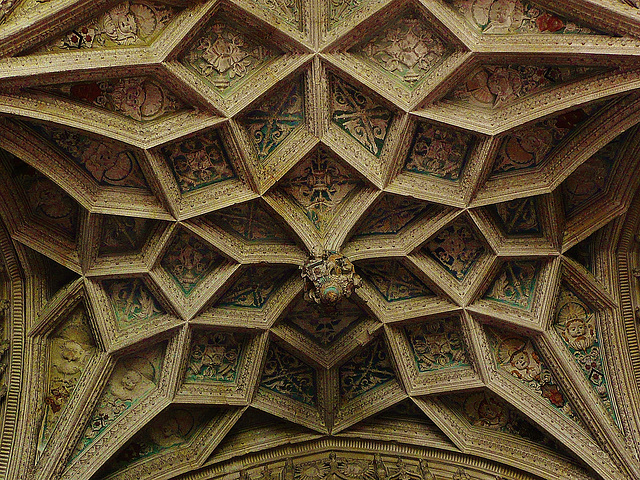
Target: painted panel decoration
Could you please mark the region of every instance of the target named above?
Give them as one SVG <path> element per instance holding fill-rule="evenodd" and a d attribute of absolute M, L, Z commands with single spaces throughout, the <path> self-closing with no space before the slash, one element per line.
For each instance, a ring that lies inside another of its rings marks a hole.
<path fill-rule="evenodd" d="M 161 265 L 165 269 L 180 288 L 185 295 L 189 295 L 201 280 L 223 262 L 223 258 L 203 242 L 194 235 L 184 230 L 180 230 L 173 240 L 161 261 Z"/>
<path fill-rule="evenodd" d="M 503 232 L 508 236 L 518 236 L 522 235 L 533 236 L 540 236 L 542 232 L 542 228 L 539 219 L 537 204 L 537 200 L 533 197 L 526 197 L 496 204 L 489 207 L 496 219 Z"/>
<path fill-rule="evenodd" d="M 72 160 L 93 177 L 100 185 L 109 186 L 117 186 L 148 189 L 148 185 L 140 168 L 137 154 L 133 149 L 125 145 L 103 137 L 93 137 L 48 125 L 28 123 L 30 127 L 55 145 L 64 156 Z"/>
<path fill-rule="evenodd" d="M 303 25 L 302 20 L 303 11 L 302 0 L 257 0 L 257 3 L 262 7 L 298 30 L 302 30 Z"/>
<path fill-rule="evenodd" d="M 604 71 L 598 67 L 568 66 L 539 66 L 510 64 L 512 65 L 488 65 L 480 67 L 444 98 L 461 103 L 490 109 L 503 107 L 548 88 L 580 79 Z"/>
<path fill-rule="evenodd" d="M 328 7 L 329 21 L 329 29 L 333 28 L 339 23 L 343 21 L 366 5 L 371 0 L 332 0 L 327 3 Z"/>
<path fill-rule="evenodd" d="M 217 130 L 210 130 L 187 139 L 164 146 L 160 150 L 173 172 L 181 192 L 184 194 L 203 187 L 237 177 L 230 162 L 220 134 Z"/>
<path fill-rule="evenodd" d="M 547 400 L 553 407 L 578 423 L 580 421 L 556 381 L 553 375 L 544 362 L 534 346 L 531 339 L 515 335 L 510 333 L 491 330 L 490 338 L 492 351 L 498 367 L 518 379 L 539 395 Z"/>
<path fill-rule="evenodd" d="M 386 25 L 372 37 L 350 49 L 352 53 L 380 67 L 411 86 L 415 85 L 426 77 L 432 69 L 441 63 L 444 57 L 451 52 L 440 37 L 431 29 L 422 16 L 414 12 L 407 12 L 403 15 Z"/>
<path fill-rule="evenodd" d="M 237 236 L 246 241 L 252 243 L 293 243 L 290 237 L 270 212 L 257 201 L 252 201 L 234 205 L 207 215 L 206 217 L 230 233 Z"/>
<path fill-rule="evenodd" d="M 533 302 L 536 284 L 539 273 L 539 265 L 536 261 L 514 260 L 505 263 L 500 270 L 496 279 L 485 294 L 483 298 L 516 308 L 526 310 L 530 310 Z"/>
<path fill-rule="evenodd" d="M 305 104 L 304 86 L 302 78 L 288 85 L 279 86 L 275 92 L 265 97 L 262 101 L 249 111 L 239 120 L 246 130 L 259 160 L 264 160 L 299 126 L 305 121 Z"/>
<path fill-rule="evenodd" d="M 411 272 L 397 260 L 382 260 L 382 261 L 363 263 L 358 264 L 358 270 L 363 277 L 371 282 L 375 288 L 387 302 L 391 302 L 433 295 L 433 292 L 415 275 Z"/>
<path fill-rule="evenodd" d="M 129 217 L 109 215 L 103 217 L 99 249 L 99 254 L 119 254 L 138 253 L 144 245 L 155 221 L 137 217 Z"/>
<path fill-rule="evenodd" d="M 415 362 L 419 372 L 426 372 L 448 368 L 471 366 L 461 329 L 459 318 L 450 317 L 417 324 L 408 325 L 404 327 Z"/>
<path fill-rule="evenodd" d="M 486 251 L 485 247 L 480 239 L 468 222 L 459 218 L 451 224 L 438 232 L 432 239 L 428 241 L 426 248 L 427 253 L 435 260 L 451 275 L 457 280 L 463 280 L 481 255 Z"/>
<path fill-rule="evenodd" d="M 219 307 L 233 307 L 259 309 L 265 305 L 271 296 L 284 282 L 288 278 L 297 273 L 296 271 L 286 267 L 250 266 L 243 271 L 241 275 L 226 292 L 216 304 Z"/>
<path fill-rule="evenodd" d="M 339 367 L 339 389 L 341 398 L 341 402 L 345 403 L 358 397 L 395 379 L 395 374 L 383 339 L 377 338 L 353 356 L 345 363 Z"/>
<path fill-rule="evenodd" d="M 589 28 L 527 1 L 517 0 L 452 0 L 452 4 L 464 17 L 468 22 L 484 34 L 504 35 L 509 34 L 603 34 Z"/>
<path fill-rule="evenodd" d="M 48 342 L 49 358 L 43 409 L 44 413 L 40 435 L 38 449 L 42 450 L 48 441 L 56 424 L 63 413 L 67 404 L 86 368 L 89 361 L 95 354 L 97 350 L 96 342 L 90 328 L 87 313 L 83 305 L 78 305 L 68 312 L 60 326 L 53 332 Z"/>
<path fill-rule="evenodd" d="M 295 400 L 306 405 L 313 406 L 317 405 L 317 397 L 316 374 L 314 369 L 273 342 L 271 342 L 267 352 L 267 356 L 261 380 L 260 387 Z"/>
<path fill-rule="evenodd" d="M 594 311 L 569 288 L 563 284 L 561 288 L 556 307 L 554 326 L 571 355 L 584 373 L 589 382 L 598 394 L 612 417 L 616 421 L 616 415 L 610 397 L 607 378 L 603 363 L 603 350 Z"/>
<path fill-rule="evenodd" d="M 331 99 L 331 121 L 361 144 L 364 148 L 375 156 L 379 157 L 384 146 L 388 131 L 394 116 L 393 112 L 373 98 L 371 95 L 363 93 L 361 87 L 360 89 L 333 74 L 329 74 L 330 91 Z"/>
<path fill-rule="evenodd" d="M 194 330 L 184 383 L 235 382 L 239 364 L 243 351 L 245 337 L 243 334 L 208 330 Z"/>
<path fill-rule="evenodd" d="M 410 197 L 406 197 L 390 194 L 383 194 L 376 202 L 371 210 L 364 216 L 364 220 L 357 228 L 355 232 L 356 237 L 368 235 L 391 234 L 396 234 L 412 222 L 428 209 L 429 204 Z"/>
<path fill-rule="evenodd" d="M 40 51 L 72 50 L 94 48 L 119 48 L 129 46 L 149 46 L 153 41 L 175 17 L 178 11 L 175 7 L 147 0 L 134 0 L 122 2 L 113 7 L 105 13 L 85 23 L 74 28 L 51 44 L 45 47 Z"/>
<path fill-rule="evenodd" d="M 75 242 L 79 221 L 79 206 L 65 191 L 38 171 L 14 157 L 10 155 L 11 163 L 11 176 L 22 188 L 33 216 L 43 221 L 55 231 Z"/>
<path fill-rule="evenodd" d="M 202 35 L 195 39 L 181 60 L 184 65 L 205 80 L 222 95 L 226 95 L 261 67 L 279 55 L 280 51 L 262 44 L 231 19 L 219 15 L 213 23 L 206 27 Z"/>
<path fill-rule="evenodd" d="M 556 449 L 556 441 L 531 424 L 525 417 L 499 397 L 490 391 L 486 390 L 469 394 L 454 395 L 447 397 L 446 404 L 468 421 L 473 426 L 518 436 L 536 443 Z"/>
<path fill-rule="evenodd" d="M 86 104 L 113 112 L 140 122 L 146 122 L 162 118 L 177 112 L 186 110 L 186 105 L 160 82 L 146 77 L 128 77 L 117 79 L 109 79 L 98 81 L 71 83 L 37 88 L 40 90 Z"/>
<path fill-rule="evenodd" d="M 123 329 L 149 321 L 166 314 L 163 308 L 146 286 L 142 280 L 138 278 L 134 279 L 111 280 L 104 282 L 104 287 L 112 307 L 118 327 Z"/>
<path fill-rule="evenodd" d="M 125 444 L 107 464 L 102 473 L 106 476 L 124 468 L 133 466 L 156 456 L 178 450 L 181 447 L 187 445 L 203 431 L 207 425 L 207 420 L 212 417 L 213 409 L 197 406 L 189 406 L 173 405 L 162 412 Z"/>
<path fill-rule="evenodd" d="M 303 211 L 317 230 L 324 232 L 339 209 L 364 182 L 348 168 L 344 166 L 325 148 L 318 148 L 292 169 L 285 177 L 281 183 L 281 188 Z"/>
<path fill-rule="evenodd" d="M 573 215 L 592 202 L 604 195 L 615 162 L 628 136 L 624 132 L 582 164 L 563 182 L 561 189 L 566 216 Z"/>
<path fill-rule="evenodd" d="M 472 149 L 475 139 L 473 135 L 451 128 L 425 122 L 420 122 L 417 127 L 403 170 L 444 179 L 451 181 L 455 181 L 459 179 L 463 168 Z"/>
<path fill-rule="evenodd" d="M 502 140 L 492 171 L 492 175 L 519 170 L 532 168 L 542 164 L 550 152 L 564 140 L 568 138 L 598 111 L 602 108 L 604 101 L 569 111 L 560 115 L 537 122 L 519 129 L 508 135 Z"/>
<path fill-rule="evenodd" d="M 344 300 L 332 310 L 326 309 L 314 302 L 309 302 L 301 296 L 295 301 L 291 310 L 285 317 L 284 321 L 322 347 L 327 348 L 337 340 L 345 336 L 348 331 L 361 319 L 367 315 L 356 304 L 348 300 Z"/>
<path fill-rule="evenodd" d="M 123 358 L 118 361 L 95 408 L 85 430 L 77 444 L 72 455 L 71 461 L 92 445 L 94 441 L 112 425 L 148 396 L 156 387 L 160 375 L 164 353 L 164 344 L 159 344 L 154 347 L 135 355 L 131 355 Z"/>

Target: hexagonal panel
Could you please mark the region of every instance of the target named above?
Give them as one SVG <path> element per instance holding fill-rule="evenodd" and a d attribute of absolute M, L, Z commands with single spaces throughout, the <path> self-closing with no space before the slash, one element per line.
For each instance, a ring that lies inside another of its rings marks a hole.
<path fill-rule="evenodd" d="M 228 154 L 218 130 L 213 129 L 171 144 L 161 147 L 160 151 L 171 169 L 180 190 L 183 194 L 223 181 L 238 178 L 229 159 Z"/>
<path fill-rule="evenodd" d="M 425 79 L 434 68 L 440 64 L 454 50 L 431 27 L 417 10 L 410 9 L 392 20 L 359 43 L 349 49 L 349 52 L 402 81 L 405 86 L 411 88 Z"/>
<path fill-rule="evenodd" d="M 65 83 L 38 87 L 33 90 L 41 91 L 79 103 L 108 111 L 139 122 L 148 122 L 162 119 L 177 113 L 187 111 L 189 107 L 160 81 L 152 76 L 139 76 L 137 77 L 124 77 L 81 82 Z"/>
<path fill-rule="evenodd" d="M 581 128 L 587 120 L 594 117 L 609 101 L 605 100 L 588 104 L 553 117 L 519 128 L 508 134 L 502 139 L 500 146 L 492 167 L 492 175 L 498 175 L 503 173 L 526 169 L 530 169 L 540 165 L 552 154 L 554 149 L 564 140 Z"/>
<path fill-rule="evenodd" d="M 67 158 L 71 160 L 81 167 L 99 184 L 105 186 L 116 186 L 143 189 L 149 188 L 139 164 L 138 153 L 130 147 L 115 141 L 49 125 L 28 122 L 29 127 L 53 144 Z"/>
<path fill-rule="evenodd" d="M 53 51 L 74 51 L 80 49 L 93 49 L 133 47 L 146 46 L 150 45 L 174 18 L 181 9 L 168 5 L 148 0 L 134 0 L 119 3 L 106 12 L 81 25 L 76 26 L 50 44 L 49 44 L 38 51 L 42 53 Z"/>
<path fill-rule="evenodd" d="M 260 70 L 265 65 L 284 53 L 280 49 L 265 42 L 263 38 L 259 38 L 240 24 L 238 20 L 224 12 L 218 12 L 195 40 L 191 42 L 179 60 L 190 70 L 213 87 L 215 91 L 224 96 L 237 89 Z"/>
<path fill-rule="evenodd" d="M 491 109 L 502 108 L 554 86 L 571 82 L 602 72 L 603 68 L 566 65 L 567 66 L 554 66 L 508 64 L 510 65 L 490 65 L 480 66 L 474 71 L 446 96 L 445 99 L 463 105 Z"/>
<path fill-rule="evenodd" d="M 534 34 L 570 34 L 599 35 L 603 33 L 588 27 L 580 23 L 524 0 L 517 0 L 506 2 L 499 0 L 487 0 L 483 2 L 479 2 L 472 0 L 449 0 L 449 2 L 475 30 L 487 35 Z"/>

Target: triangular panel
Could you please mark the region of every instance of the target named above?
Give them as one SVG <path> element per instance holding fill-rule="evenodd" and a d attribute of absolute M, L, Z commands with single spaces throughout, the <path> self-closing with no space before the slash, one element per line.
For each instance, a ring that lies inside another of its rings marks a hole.
<path fill-rule="evenodd" d="M 424 283 L 397 260 L 382 260 L 375 262 L 370 262 L 358 264 L 358 271 L 363 277 L 371 282 L 379 293 L 387 302 L 391 302 L 433 295 L 433 293 Z"/>
<path fill-rule="evenodd" d="M 144 323 L 166 314 L 163 308 L 146 286 L 142 280 L 138 279 L 128 279 L 105 281 L 104 287 L 113 309 L 118 327 L 123 330 L 132 326 Z"/>
<path fill-rule="evenodd" d="M 234 205 L 207 215 L 208 220 L 209 219 L 227 231 L 243 239 L 244 241 L 252 243 L 294 243 L 288 234 L 279 224 L 272 214 L 265 209 L 259 202 L 254 201 Z"/>
<path fill-rule="evenodd" d="M 516 308 L 526 310 L 530 310 L 532 306 L 533 302 L 537 279 L 539 274 L 539 266 L 536 261 L 514 260 L 505 263 L 483 298 Z"/>
<path fill-rule="evenodd" d="M 119 255 L 137 253 L 141 250 L 144 245 L 155 222 L 153 220 L 136 217 L 129 217 L 109 215 L 105 215 L 102 220 L 102 228 L 99 249 L 99 254 L 104 255 L 117 254 Z"/>
<path fill-rule="evenodd" d="M 310 366 L 273 342 L 271 342 L 267 354 L 265 365 L 260 383 L 260 387 L 284 396 L 308 406 L 315 407 L 318 402 L 315 370 Z"/>
<path fill-rule="evenodd" d="M 363 221 L 358 227 L 355 232 L 356 237 L 368 235 L 393 234 L 397 234 L 422 214 L 430 206 L 427 203 L 408 197 L 390 194 L 385 194 L 377 200 L 373 207 L 365 216 Z"/>
<path fill-rule="evenodd" d="M 274 266 L 274 267 L 249 266 L 225 293 L 215 305 L 219 307 L 230 307 L 260 309 L 265 305 L 271 296 L 293 273 L 291 268 Z"/>
<path fill-rule="evenodd" d="M 508 236 L 520 236 L 524 235 L 531 236 L 539 236 L 543 233 L 538 211 L 538 203 L 536 199 L 532 197 L 526 197 L 496 204 L 489 207 L 492 211 L 502 231 Z"/>
<path fill-rule="evenodd" d="M 383 340 L 381 338 L 377 338 L 353 356 L 338 369 L 339 377 L 339 389 L 341 402 L 348 402 L 364 394 L 389 382 L 395 380 L 395 373 L 391 363 L 391 359 Z"/>

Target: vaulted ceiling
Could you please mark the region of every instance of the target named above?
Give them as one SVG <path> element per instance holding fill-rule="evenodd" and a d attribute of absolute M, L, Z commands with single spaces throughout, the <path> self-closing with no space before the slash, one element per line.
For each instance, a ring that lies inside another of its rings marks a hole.
<path fill-rule="evenodd" d="M 640 479 L 640 358 L 635 318 L 640 202 L 633 199 L 640 183 L 640 11 L 634 0 L 296 0 L 154 1 L 0 0 L 0 249 L 2 253 L 0 347 L 1 410 L 0 477 L 11 479 L 85 479 L 366 480 Z M 300 266 L 324 252 L 339 252 L 352 261 L 363 285 L 333 311 L 306 300 Z"/>

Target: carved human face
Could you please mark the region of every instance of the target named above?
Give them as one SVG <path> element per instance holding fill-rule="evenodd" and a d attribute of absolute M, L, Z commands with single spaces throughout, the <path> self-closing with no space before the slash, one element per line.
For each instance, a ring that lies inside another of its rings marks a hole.
<path fill-rule="evenodd" d="M 491 22 L 501 24 L 510 24 L 512 15 L 514 8 L 514 3 L 508 0 L 497 0 L 490 5 L 489 14 L 489 18 Z"/>
<path fill-rule="evenodd" d="M 567 334 L 573 338 L 577 338 L 585 335 L 586 327 L 583 321 L 579 320 L 573 320 L 567 327 Z"/>
<path fill-rule="evenodd" d="M 77 343 L 71 340 L 68 340 L 61 345 L 61 355 L 63 359 L 69 362 L 76 362 L 80 361 L 83 357 L 85 352 L 83 348 Z"/>

